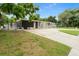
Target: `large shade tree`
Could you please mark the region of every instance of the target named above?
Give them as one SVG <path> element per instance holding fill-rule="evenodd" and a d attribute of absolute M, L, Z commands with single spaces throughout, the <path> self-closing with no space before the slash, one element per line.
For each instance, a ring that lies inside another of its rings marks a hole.
<path fill-rule="evenodd" d="M 79 27 L 79 9 L 69 9 L 71 10 L 66 10 L 58 16 L 58 18 L 62 26 L 69 27 Z"/>
<path fill-rule="evenodd" d="M 0 4 L 0 10 L 2 14 L 9 15 L 13 14 L 13 9 L 15 5 L 16 4 L 10 3 L 4 3 Z M 8 28 L 9 30 L 9 20 L 7 18 Z M 3 22 L 4 22 L 6 21 L 2 18 Z M 4 24 L 6 23 L 2 23 Z"/>
<path fill-rule="evenodd" d="M 2 12 L 8 14 L 12 14 L 13 13 L 13 9 L 15 5 L 14 3 L 2 3 L 0 6 L 1 13 Z"/>
<path fill-rule="evenodd" d="M 30 21 L 35 20 L 40 20 L 40 15 L 38 14 L 34 14 L 30 15 L 29 19 Z"/>
<path fill-rule="evenodd" d="M 40 10 L 38 9 L 40 8 L 32 3 L 20 3 L 17 5 L 20 5 L 24 7 L 24 16 L 23 14 L 24 17 L 28 15 L 29 15 L 29 17 L 38 15 L 36 13 L 36 11 Z M 31 20 L 30 18 L 29 20 Z"/>
<path fill-rule="evenodd" d="M 38 9 L 39 11 L 39 8 L 33 4 L 31 3 L 19 3 L 19 5 L 18 3 L 14 9 L 13 13 L 16 17 L 16 19 L 20 19 L 19 18 L 23 19 L 24 18 L 28 15 L 30 16 L 28 17 L 34 16 L 35 13 Z M 28 19 L 31 21 L 33 19 Z"/>
<path fill-rule="evenodd" d="M 35 13 L 38 9 L 39 11 L 39 8 L 33 4 L 31 3 L 20 3 L 16 4 L 12 3 L 2 3 L 4 4 L 0 4 L 0 8 L 1 12 L 6 14 L 11 15 L 11 14 L 16 17 L 16 21 L 17 20 L 25 18 L 25 16 L 29 15 L 30 16 L 34 14 L 32 13 Z"/>
<path fill-rule="evenodd" d="M 4 30 L 5 28 L 4 24 L 8 24 L 9 20 L 9 18 L 4 14 L 0 14 L 0 28 L 2 25 Z M 9 29 L 9 26 L 8 27 Z"/>

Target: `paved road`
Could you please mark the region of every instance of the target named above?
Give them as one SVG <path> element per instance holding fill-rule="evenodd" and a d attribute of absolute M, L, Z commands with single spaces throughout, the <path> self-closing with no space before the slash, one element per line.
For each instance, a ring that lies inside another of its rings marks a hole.
<path fill-rule="evenodd" d="M 69 56 L 79 56 L 79 37 L 71 35 L 64 33 L 58 31 L 58 29 L 36 29 L 34 30 L 26 30 L 28 31 L 41 36 L 49 38 L 49 39 L 57 41 L 67 45 L 71 47 L 72 47 L 71 52 L 70 50 Z"/>

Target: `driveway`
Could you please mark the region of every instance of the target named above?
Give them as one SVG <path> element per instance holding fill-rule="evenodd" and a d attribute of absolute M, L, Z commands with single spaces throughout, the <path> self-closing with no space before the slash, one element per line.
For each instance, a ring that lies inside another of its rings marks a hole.
<path fill-rule="evenodd" d="M 52 28 L 50 29 L 41 29 L 29 30 L 25 30 L 31 32 L 38 35 L 48 38 L 52 40 L 60 42 L 71 47 L 72 47 L 71 52 L 70 50 L 69 56 L 79 56 L 79 37 L 68 34 L 58 31 L 58 29 Z"/>

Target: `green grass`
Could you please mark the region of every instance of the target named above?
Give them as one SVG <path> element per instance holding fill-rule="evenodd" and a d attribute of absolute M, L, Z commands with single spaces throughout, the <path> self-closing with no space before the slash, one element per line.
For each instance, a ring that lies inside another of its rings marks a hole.
<path fill-rule="evenodd" d="M 27 55 L 31 56 L 29 55 L 36 56 L 65 56 L 69 54 L 71 48 L 63 44 L 53 41 L 43 37 L 27 32 L 23 31 L 0 31 L 0 55 L 3 56 L 22 56 L 26 55 L 29 56 Z"/>
<path fill-rule="evenodd" d="M 68 34 L 75 35 L 79 35 L 79 31 L 77 30 L 65 30 L 61 29 L 60 31 Z"/>
<path fill-rule="evenodd" d="M 57 29 L 66 29 L 69 30 L 67 29 L 71 30 L 69 29 L 79 30 L 79 28 L 69 27 L 60 27 Z"/>

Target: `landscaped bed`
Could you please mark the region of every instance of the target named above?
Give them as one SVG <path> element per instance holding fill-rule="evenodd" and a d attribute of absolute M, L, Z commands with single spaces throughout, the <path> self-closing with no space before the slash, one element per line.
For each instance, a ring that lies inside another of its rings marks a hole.
<path fill-rule="evenodd" d="M 47 56 L 45 55 L 54 56 L 65 56 L 69 54 L 71 48 L 63 44 L 53 41 L 43 37 L 27 32 L 23 31 L 0 31 L 0 55 L 4 56 L 2 55 L 4 55 L 8 56 L 7 55 L 9 56 L 13 55 L 11 56 L 16 56 L 29 55 L 33 55 L 31 56 L 35 55 L 36 57 L 36 55 L 41 56 L 39 55 L 43 55 Z"/>
<path fill-rule="evenodd" d="M 68 34 L 74 35 L 78 36 L 76 35 L 79 35 L 79 30 L 73 29 L 75 30 L 72 29 L 68 30 L 70 29 L 66 30 L 61 29 L 60 31 Z"/>

